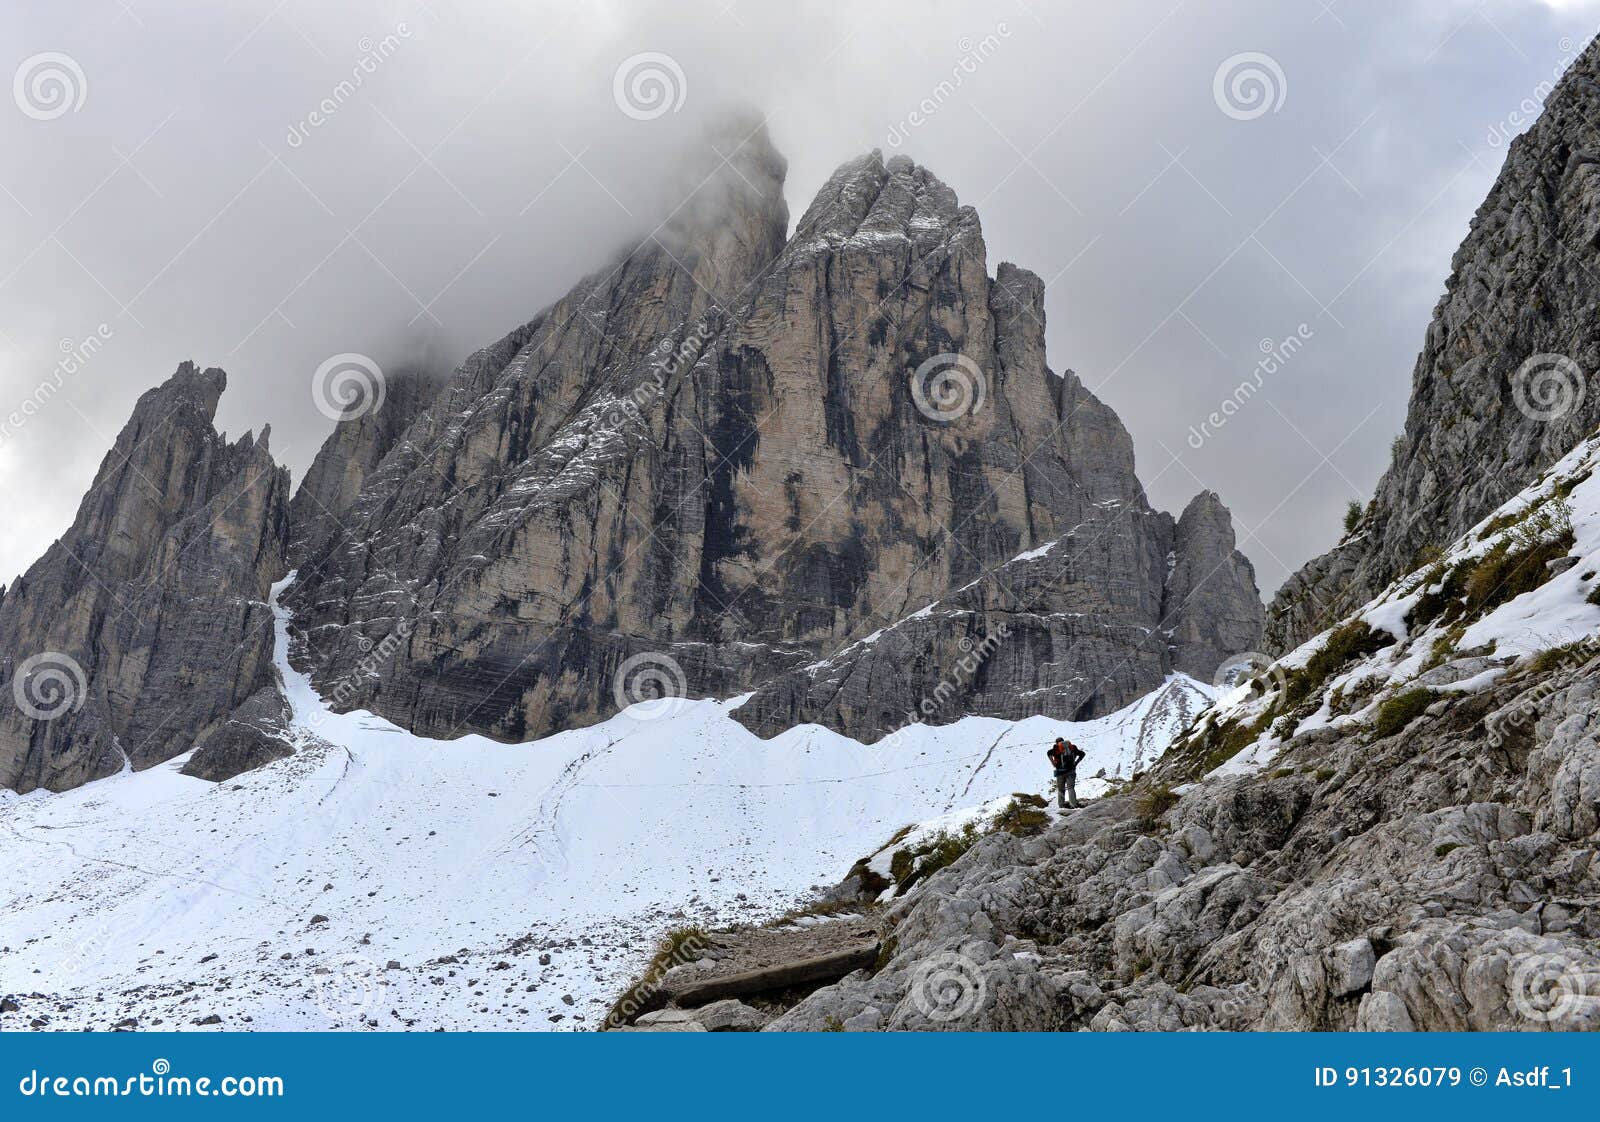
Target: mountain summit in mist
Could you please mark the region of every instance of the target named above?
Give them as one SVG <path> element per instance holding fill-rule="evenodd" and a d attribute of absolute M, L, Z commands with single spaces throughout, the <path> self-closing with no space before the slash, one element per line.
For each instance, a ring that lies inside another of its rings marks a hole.
<path fill-rule="evenodd" d="M 18 790 L 65 787 L 198 749 L 193 769 L 212 778 L 273 757 L 271 693 L 231 722 L 233 709 L 271 683 L 265 587 L 292 568 L 293 657 L 338 709 L 369 709 L 418 734 L 522 741 L 593 723 L 656 695 L 724 698 L 755 691 L 736 718 L 765 737 L 810 721 L 871 742 L 914 723 L 941 724 L 969 715 L 1087 720 L 1119 709 L 1180 671 L 1208 681 L 1225 657 L 1258 646 L 1263 614 L 1250 565 L 1235 549 L 1230 515 L 1213 492 L 1202 493 L 1178 520 L 1151 508 L 1134 473 L 1132 441 L 1116 417 L 1070 370 L 1057 375 L 1045 363 L 1043 283 L 1010 263 L 989 276 L 979 216 L 924 167 L 874 152 L 841 166 L 788 235 L 783 161 L 758 123 L 724 131 L 725 166 L 650 238 L 455 370 L 384 374 L 355 355 L 326 391 L 346 409 L 291 501 L 261 442 L 224 450 L 209 423 L 224 376 L 187 367 L 141 404 L 69 535 L 0 605 L 8 679 L 35 649 L 59 652 L 84 670 L 82 703 L 60 723 L 39 724 L 13 711 L 0 726 L 0 778 Z M 152 600 L 147 591 L 192 571 L 203 587 Z"/>

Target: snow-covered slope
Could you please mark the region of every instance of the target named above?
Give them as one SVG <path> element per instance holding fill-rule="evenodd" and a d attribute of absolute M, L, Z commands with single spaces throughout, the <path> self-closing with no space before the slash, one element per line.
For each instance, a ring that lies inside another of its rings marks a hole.
<path fill-rule="evenodd" d="M 1189 745 L 1215 744 L 1227 730 L 1240 733 L 1229 746 L 1235 753 L 1212 770 L 1221 775 L 1248 773 L 1266 766 L 1290 736 L 1325 728 L 1356 729 L 1377 724 L 1386 705 L 1409 693 L 1419 706 L 1485 688 L 1508 673 L 1536 666 L 1541 657 L 1580 666 L 1600 654 L 1600 441 L 1599 433 L 1580 443 L 1535 482 L 1464 534 L 1449 550 L 1396 581 L 1358 611 L 1257 672 L 1252 684 L 1224 693 L 1192 729 Z M 1352 648 L 1348 657 L 1323 654 L 1343 640 Z"/>
<path fill-rule="evenodd" d="M 8 1030 L 45 1015 L 48 1028 L 108 1027 L 133 1016 L 141 1027 L 183 1028 L 218 1016 L 220 1028 L 565 1028 L 591 1026 L 668 926 L 759 919 L 781 912 L 905 825 L 1016 791 L 1045 792 L 1051 781 L 1043 750 L 1056 735 L 1069 735 L 1090 754 L 1079 774 L 1125 776 L 1152 761 L 1209 698 L 1211 690 L 1180 676 L 1123 711 L 1087 724 L 971 718 L 936 728 L 918 726 L 869 747 L 814 725 L 763 742 L 726 715 L 741 699 L 643 703 L 598 726 L 511 746 L 470 735 L 450 742 L 422 739 L 368 713 L 333 714 L 287 661 L 287 614 L 277 601 L 288 581 L 275 587 L 276 657 L 300 740 L 296 755 L 218 785 L 178 774 L 185 758 L 60 794 L 0 792 L 0 993 L 23 995 L 21 1013 L 6 1013 Z M 1080 796 L 1105 786 L 1086 778 Z"/>

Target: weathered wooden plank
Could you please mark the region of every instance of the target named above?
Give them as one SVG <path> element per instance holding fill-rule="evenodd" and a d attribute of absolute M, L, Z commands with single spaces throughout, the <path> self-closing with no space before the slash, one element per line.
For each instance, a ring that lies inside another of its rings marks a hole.
<path fill-rule="evenodd" d="M 674 988 L 666 995 L 669 1001 L 683 1008 L 697 1007 L 718 1000 L 786 989 L 804 984 L 834 981 L 854 971 L 875 964 L 880 946 L 874 941 L 828 954 L 744 972 L 685 983 L 681 988 Z"/>

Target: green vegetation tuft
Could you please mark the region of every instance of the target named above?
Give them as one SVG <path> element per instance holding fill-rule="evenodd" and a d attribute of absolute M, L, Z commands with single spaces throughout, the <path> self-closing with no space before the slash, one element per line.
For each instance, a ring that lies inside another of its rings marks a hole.
<path fill-rule="evenodd" d="M 1272 720 L 1275 710 L 1270 710 L 1253 722 L 1227 722 L 1210 725 L 1198 740 L 1193 750 L 1198 756 L 1199 762 L 1196 775 L 1203 775 L 1220 766 L 1256 740 Z"/>
<path fill-rule="evenodd" d="M 1033 836 L 1043 831 L 1049 824 L 1050 817 L 1047 811 L 1048 802 L 1038 795 L 1026 793 L 1014 793 L 1010 802 L 994 819 L 994 829 L 1020 837 Z"/>
<path fill-rule="evenodd" d="M 649 1010 L 653 999 L 658 994 L 662 977 L 672 968 L 698 959 L 708 944 L 708 933 L 700 926 L 685 926 L 670 930 L 662 937 L 651 960 L 638 980 L 621 995 L 609 1010 L 603 1023 L 604 1028 L 615 1028 L 625 1024 L 631 1024 L 638 1015 Z"/>
<path fill-rule="evenodd" d="M 1353 532 L 1361 520 L 1363 509 L 1359 502 L 1352 500 L 1347 505 L 1343 520 L 1344 529 L 1346 533 Z"/>
<path fill-rule="evenodd" d="M 1154 829 L 1159 823 L 1162 816 L 1178 802 L 1179 797 L 1169 786 L 1161 785 L 1147 788 L 1139 796 L 1136 804 L 1141 826 L 1147 830 Z"/>
<path fill-rule="evenodd" d="M 902 894 L 912 886 L 951 864 L 971 848 L 981 838 L 976 823 L 969 823 L 958 833 L 940 832 L 914 848 L 899 848 L 891 856 L 890 872 L 897 889 L 897 895 Z"/>
<path fill-rule="evenodd" d="M 877 973 L 883 969 L 891 962 L 898 950 L 898 936 L 890 935 L 880 943 L 878 955 L 873 967 L 873 973 Z"/>
<path fill-rule="evenodd" d="M 1591 639 L 1572 643 L 1538 652 L 1528 664 L 1527 670 L 1534 674 L 1546 674 L 1572 666 L 1578 666 L 1592 658 L 1598 652 L 1594 641 Z"/>
<path fill-rule="evenodd" d="M 1367 656 L 1394 644 L 1396 640 L 1386 632 L 1373 630 L 1364 621 L 1354 620 L 1332 632 L 1324 644 L 1308 661 L 1305 666 L 1289 673 L 1286 680 L 1285 701 L 1290 706 L 1296 705 L 1312 695 L 1319 686 L 1350 661 Z"/>
<path fill-rule="evenodd" d="M 1384 701 L 1379 707 L 1375 728 L 1376 734 L 1380 739 L 1400 732 L 1438 697 L 1433 691 L 1426 689 L 1414 689 L 1397 694 Z"/>
<path fill-rule="evenodd" d="M 1408 625 L 1414 628 L 1425 627 L 1437 620 L 1447 624 L 1478 618 L 1497 607 L 1544 585 L 1552 576 L 1548 563 L 1568 555 L 1575 543 L 1570 523 L 1570 509 L 1559 503 L 1546 503 L 1534 514 L 1516 523 L 1512 533 L 1479 558 L 1460 562 L 1432 584 L 1440 584 L 1439 590 L 1425 592 L 1408 616 Z"/>

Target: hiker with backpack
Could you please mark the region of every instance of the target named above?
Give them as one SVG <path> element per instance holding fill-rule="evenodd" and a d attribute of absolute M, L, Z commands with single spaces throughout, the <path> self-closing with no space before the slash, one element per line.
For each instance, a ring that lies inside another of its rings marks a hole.
<path fill-rule="evenodd" d="M 1059 736 L 1047 753 L 1053 767 L 1055 776 L 1058 808 L 1067 809 L 1069 805 L 1074 809 L 1080 808 L 1075 789 L 1076 766 L 1086 757 L 1086 753 L 1075 744 Z"/>

